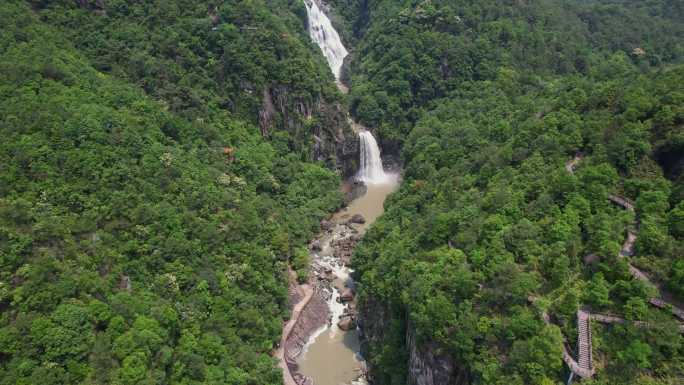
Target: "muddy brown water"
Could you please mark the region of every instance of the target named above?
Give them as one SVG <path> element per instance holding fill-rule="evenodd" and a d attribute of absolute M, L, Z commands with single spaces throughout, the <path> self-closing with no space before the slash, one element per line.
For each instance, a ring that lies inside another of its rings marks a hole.
<path fill-rule="evenodd" d="M 365 224 L 356 227 L 362 232 L 380 216 L 384 211 L 383 205 L 386 198 L 389 194 L 396 190 L 398 183 L 398 177 L 392 176 L 387 183 L 379 184 L 368 184 L 366 193 L 360 197 L 354 200 L 343 210 L 335 214 L 332 219 L 336 222 L 343 221 L 351 217 L 356 214 L 361 214 L 366 220 Z"/>
<path fill-rule="evenodd" d="M 360 348 L 359 335 L 357 330 L 343 331 L 336 327 L 337 320 L 333 320 L 332 325 L 321 330 L 313 336 L 298 360 L 298 372 L 312 379 L 315 385 L 332 385 L 351 384 L 358 378 L 362 371 L 363 362 L 358 353 Z M 366 193 L 349 204 L 346 209 L 341 211 L 333 216 L 333 221 L 338 223 L 343 222 L 355 214 L 362 214 L 367 221 L 362 225 L 357 225 L 360 234 L 383 213 L 383 205 L 386 197 L 396 189 L 398 184 L 398 178 L 389 178 L 388 183 L 378 184 L 369 184 Z M 333 299 L 329 304 L 333 314 L 340 311 L 339 305 Z M 342 267 L 343 271 L 338 272 L 338 277 L 349 272 L 346 267 Z M 321 253 L 324 257 L 328 252 L 325 247 Z"/>

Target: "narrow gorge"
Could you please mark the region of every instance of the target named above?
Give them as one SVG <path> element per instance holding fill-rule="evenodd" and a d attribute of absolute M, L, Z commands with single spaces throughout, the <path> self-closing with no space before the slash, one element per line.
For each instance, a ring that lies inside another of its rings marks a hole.
<path fill-rule="evenodd" d="M 280 367 L 284 369 L 284 380 L 286 385 L 337 385 L 341 384 L 360 385 L 367 384 L 365 361 L 361 355 L 360 338 L 355 299 L 355 284 L 351 277 L 350 260 L 356 243 L 360 241 L 365 231 L 382 213 L 385 198 L 396 189 L 400 178 L 397 170 L 385 171 L 378 144 L 372 133 L 347 117 L 359 138 L 359 169 L 353 177 L 345 182 L 342 188 L 347 197 L 348 205 L 321 224 L 322 232 L 310 243 L 311 271 L 309 282 L 300 286 L 293 286 L 290 293 L 294 304 L 292 317 L 283 330 L 283 338 L 277 356 L 281 361 Z M 311 38 L 320 48 L 327 61 L 341 92 L 347 93 L 348 89 L 339 79 L 344 60 L 348 53 L 330 20 L 314 0 L 305 0 L 308 18 L 308 28 Z"/>

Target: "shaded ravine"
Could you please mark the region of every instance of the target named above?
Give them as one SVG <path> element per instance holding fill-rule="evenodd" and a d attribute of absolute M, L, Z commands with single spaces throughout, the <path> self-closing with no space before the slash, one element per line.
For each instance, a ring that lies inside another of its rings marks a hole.
<path fill-rule="evenodd" d="M 364 384 L 365 365 L 359 354 L 359 335 L 356 326 L 356 316 L 353 281 L 349 277 L 351 271 L 348 267 L 353 249 L 369 225 L 381 214 L 384 200 L 396 187 L 398 181 L 394 177 L 391 183 L 367 184 L 363 194 L 329 219 L 321 222 L 322 231 L 310 244 L 312 260 L 309 283 L 294 288 L 293 297 L 300 298 L 294 307 L 291 319 L 284 327 L 280 348 L 276 353 L 283 375 L 285 385 L 314 384 L 319 385 Z M 357 182 L 348 182 L 358 187 Z"/>
<path fill-rule="evenodd" d="M 314 275 L 317 281 L 315 287 L 327 295 L 327 302 L 329 309 L 329 322 L 314 333 L 298 361 L 298 372 L 313 379 L 316 385 L 331 385 L 364 383 L 359 377 L 365 370 L 365 364 L 360 356 L 359 332 L 356 327 L 356 311 L 354 282 L 350 277 L 351 271 L 348 267 L 354 247 L 361 239 L 367 227 L 375 221 L 383 212 L 383 203 L 388 194 L 394 191 L 397 184 L 396 177 L 390 176 L 382 183 L 366 183 L 364 194 L 351 202 L 349 206 L 334 215 L 329 222 L 332 227 L 313 242 L 312 250 Z"/>

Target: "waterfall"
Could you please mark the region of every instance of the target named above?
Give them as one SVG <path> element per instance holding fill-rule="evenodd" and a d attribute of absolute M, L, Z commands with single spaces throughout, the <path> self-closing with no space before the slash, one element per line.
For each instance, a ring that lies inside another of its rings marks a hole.
<path fill-rule="evenodd" d="M 384 171 L 380 154 L 380 150 L 374 137 L 370 131 L 363 130 L 359 132 L 360 144 L 360 169 L 358 175 L 358 179 L 366 183 L 375 184 L 384 183 L 388 181 L 387 175 Z"/>
<path fill-rule="evenodd" d="M 297 359 L 298 373 L 309 378 L 305 383 L 367 385 L 364 371 L 365 365 L 360 353 L 359 331 L 355 329 L 341 328 L 337 323 L 345 316 L 345 322 L 355 322 L 355 306 L 341 300 L 341 282 L 346 287 L 353 287 L 353 281 L 349 275 L 352 271 L 337 253 L 348 243 L 336 241 L 351 240 L 354 235 L 350 235 L 349 230 L 356 234 L 363 233 L 365 226 L 371 223 L 382 213 L 384 198 L 396 188 L 398 175 L 384 172 L 378 144 L 372 134 L 354 121 L 347 115 L 352 131 L 358 133 L 360 142 L 360 168 L 356 178 L 365 183 L 368 188 L 362 196 L 355 199 L 343 213 L 338 213 L 333 219 L 332 236 L 326 231 L 319 235 L 321 254 L 313 253 L 313 270 L 318 272 L 321 268 L 331 272 L 336 284 L 330 283 L 322 285 L 330 290 L 327 305 L 331 322 L 312 333 L 301 351 L 301 356 Z M 321 0 L 303 0 L 307 9 L 310 38 L 319 46 L 327 61 L 341 92 L 346 93 L 347 89 L 340 81 L 340 73 L 343 62 L 348 53 L 328 18 L 320 9 L 316 2 Z M 351 225 L 349 219 L 360 214 L 364 219 L 365 225 Z M 287 363 L 283 358 L 280 365 L 288 369 Z"/>
<path fill-rule="evenodd" d="M 348 54 L 348 52 L 342 43 L 338 33 L 333 27 L 330 20 L 319 8 L 315 0 L 304 0 L 307 11 L 309 23 L 309 33 L 312 39 L 316 42 L 323 52 L 334 75 L 336 80 L 339 79 L 341 69 L 344 59 Z"/>
<path fill-rule="evenodd" d="M 340 72 L 344 59 L 348 54 L 348 52 L 341 42 L 338 32 L 334 29 L 329 18 L 321 10 L 315 0 L 304 0 L 308 16 L 309 33 L 312 39 L 321 49 L 341 89 L 343 87 L 339 81 Z M 364 130 L 359 130 L 360 144 L 360 161 L 361 165 L 357 178 L 362 181 L 368 184 L 378 184 L 390 182 L 392 178 L 388 178 L 388 175 L 384 172 L 379 148 L 376 141 L 371 132 Z M 352 128 L 357 125 L 352 121 Z"/>

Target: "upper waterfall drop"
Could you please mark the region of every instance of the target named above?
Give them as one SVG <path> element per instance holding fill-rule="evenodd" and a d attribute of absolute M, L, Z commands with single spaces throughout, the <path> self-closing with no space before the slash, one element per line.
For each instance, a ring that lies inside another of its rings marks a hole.
<path fill-rule="evenodd" d="M 338 32 L 334 29 L 330 20 L 319 8 L 315 0 L 304 0 L 307 11 L 309 23 L 309 33 L 311 37 L 321 49 L 328 62 L 330 68 L 334 75 L 336 80 L 339 80 L 341 69 L 344 59 L 348 54 L 348 52 L 342 43 Z"/>
<path fill-rule="evenodd" d="M 344 92 L 344 87 L 339 80 L 343 62 L 348 52 L 342 43 L 338 33 L 327 16 L 319 7 L 316 0 L 304 0 L 308 16 L 308 24 L 310 37 L 317 43 L 326 58 L 330 68 L 334 75 L 340 89 Z M 367 184 L 391 184 L 396 182 L 396 175 L 385 173 L 380 155 L 380 150 L 376 140 L 370 131 L 364 129 L 350 119 L 350 124 L 355 132 L 357 129 L 360 140 L 360 168 L 357 175 L 357 179 Z"/>
<path fill-rule="evenodd" d="M 360 168 L 358 174 L 358 179 L 366 183 L 375 184 L 385 183 L 389 181 L 388 176 L 384 170 L 380 154 L 380 150 L 376 140 L 370 131 L 363 130 L 359 132 L 360 144 Z"/>

